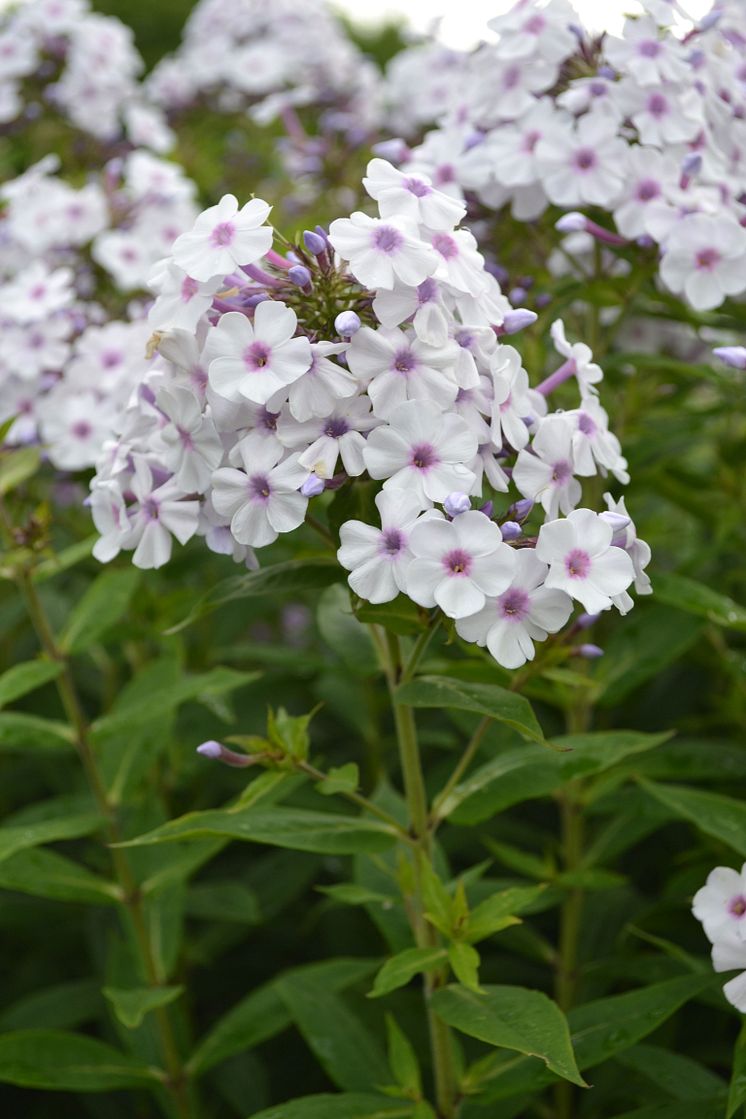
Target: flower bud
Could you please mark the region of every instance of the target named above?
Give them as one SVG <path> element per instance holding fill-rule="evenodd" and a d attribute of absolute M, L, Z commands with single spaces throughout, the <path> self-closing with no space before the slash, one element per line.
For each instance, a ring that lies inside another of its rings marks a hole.
<path fill-rule="evenodd" d="M 471 506 L 470 498 L 464 493 L 457 491 L 448 495 L 444 501 L 443 506 L 445 511 L 449 517 L 454 518 L 460 514 L 470 510 Z"/>
<path fill-rule="evenodd" d="M 713 354 L 726 364 L 734 368 L 742 370 L 746 370 L 746 346 L 726 346 L 714 348 Z"/>
<path fill-rule="evenodd" d="M 325 488 L 325 481 L 312 472 L 304 482 L 300 488 L 300 493 L 307 498 L 317 496 L 323 492 Z"/>
<path fill-rule="evenodd" d="M 586 217 L 580 212 L 574 211 L 565 214 L 560 217 L 555 224 L 555 228 L 562 233 L 585 232 L 587 221 Z"/>
<path fill-rule="evenodd" d="M 522 524 L 529 516 L 535 503 L 530 499 L 525 498 L 514 503 L 508 510 L 508 516 Z"/>
<path fill-rule="evenodd" d="M 409 157 L 410 151 L 408 146 L 404 140 L 400 138 L 393 138 L 374 144 L 372 148 L 373 153 L 381 158 L 385 159 L 394 164 L 398 164 L 404 162 Z"/>
<path fill-rule="evenodd" d="M 324 252 L 327 246 L 325 239 L 316 232 L 308 230 L 305 230 L 303 234 L 304 247 L 312 254 L 317 256 Z"/>
<path fill-rule="evenodd" d="M 519 307 L 508 311 L 505 315 L 502 324 L 503 332 L 507 335 L 511 335 L 516 333 L 531 325 L 536 321 L 538 317 L 536 313 L 526 308 Z"/>
<path fill-rule="evenodd" d="M 689 152 L 682 160 L 681 167 L 682 173 L 686 176 L 693 176 L 698 174 L 702 170 L 703 161 L 701 153 L 697 152 Z"/>
<path fill-rule="evenodd" d="M 291 267 L 287 272 L 288 279 L 294 284 L 301 288 L 305 288 L 311 286 L 311 272 L 303 265 L 298 264 Z"/>
<path fill-rule="evenodd" d="M 488 517 L 492 517 L 494 509 L 493 502 L 489 500 L 479 507 L 479 511 L 483 513 Z"/>
<path fill-rule="evenodd" d="M 631 523 L 631 518 L 622 514 L 610 511 L 605 511 L 599 514 L 600 519 L 604 520 L 612 529 L 613 534 L 616 535 L 626 529 Z"/>
<path fill-rule="evenodd" d="M 362 324 L 360 318 L 354 311 L 346 310 L 337 315 L 334 322 L 335 328 L 341 337 L 352 337 L 360 328 Z"/>
<path fill-rule="evenodd" d="M 604 655 L 604 650 L 595 644 L 587 643 L 577 647 L 576 654 L 587 659 L 598 659 Z"/>
<path fill-rule="evenodd" d="M 500 527 L 503 541 L 508 542 L 516 539 L 522 535 L 522 528 L 516 521 L 505 521 Z"/>
<path fill-rule="evenodd" d="M 526 297 L 527 291 L 521 286 L 517 286 L 508 293 L 509 300 L 514 303 L 520 303 Z"/>
<path fill-rule="evenodd" d="M 589 628 L 597 622 L 599 615 L 597 614 L 590 614 L 585 612 L 580 614 L 575 623 L 575 627 L 581 630 Z"/>
<path fill-rule="evenodd" d="M 213 760 L 218 760 L 229 766 L 237 768 L 245 768 L 257 763 L 258 758 L 252 756 L 238 753 L 229 749 L 218 742 L 213 740 L 208 740 L 197 747 L 196 753 Z"/>

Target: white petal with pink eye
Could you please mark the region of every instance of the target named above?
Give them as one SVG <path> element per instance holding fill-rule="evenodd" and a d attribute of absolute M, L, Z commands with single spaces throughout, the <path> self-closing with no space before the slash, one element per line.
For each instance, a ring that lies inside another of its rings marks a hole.
<path fill-rule="evenodd" d="M 291 338 L 295 332 L 297 324 L 297 317 L 294 311 L 283 303 L 270 300 L 266 300 L 259 303 L 255 309 L 253 326 L 255 334 L 271 347 L 280 346 Z"/>
<path fill-rule="evenodd" d="M 216 510 L 222 515 L 230 517 L 245 503 L 247 475 L 243 472 L 229 467 L 218 469 L 213 475 L 211 498 Z"/>
<path fill-rule="evenodd" d="M 231 520 L 231 531 L 237 542 L 257 547 L 264 547 L 277 540 L 278 532 L 271 525 L 267 517 L 265 508 L 259 504 L 247 502 L 236 511 Z"/>
<path fill-rule="evenodd" d="M 495 596 L 500 594 L 508 587 L 515 572 L 516 562 L 516 552 L 506 544 L 500 543 L 492 555 L 475 555 L 470 568 L 470 576 L 476 586 L 486 595 Z"/>
<path fill-rule="evenodd" d="M 432 607 L 436 604 L 435 591 L 444 579 L 442 564 L 436 560 L 425 558 L 417 558 L 412 560 L 407 571 L 407 594 L 417 603 L 426 607 Z"/>
<path fill-rule="evenodd" d="M 337 552 L 339 562 L 348 570 L 366 562 L 377 555 L 380 544 L 381 531 L 373 526 L 360 521 L 353 520 L 344 523 L 340 529 L 341 546 Z"/>
<path fill-rule="evenodd" d="M 280 533 L 291 532 L 303 522 L 308 504 L 308 499 L 299 493 L 287 492 L 280 492 L 271 494 L 268 503 L 267 515 L 270 525 Z"/>

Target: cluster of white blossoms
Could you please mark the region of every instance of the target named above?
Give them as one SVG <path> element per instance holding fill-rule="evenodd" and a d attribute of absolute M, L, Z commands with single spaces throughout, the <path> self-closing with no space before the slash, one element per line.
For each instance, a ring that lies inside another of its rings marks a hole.
<path fill-rule="evenodd" d="M 13 0 L 0 11 L 0 125 L 16 122 L 19 128 L 52 110 L 67 118 L 75 127 L 107 144 L 126 137 L 132 144 L 163 152 L 170 148 L 174 140 L 159 109 L 148 102 L 138 81 L 144 64 L 134 44 L 133 30 L 117 19 L 91 11 L 88 0 Z"/>
<path fill-rule="evenodd" d="M 178 166 L 140 150 L 112 162 L 77 188 L 57 174 L 57 161 L 51 156 L 0 188 L 3 213 L 0 236 L 0 422 L 14 420 L 5 437 L 10 444 L 40 442 L 55 468 L 73 472 L 93 465 L 147 365 L 145 349 L 150 330 L 144 316 L 146 302 L 127 301 L 132 294 L 145 294 L 145 283 L 155 263 L 169 251 L 176 237 L 193 224 L 197 212 L 194 187 Z M 103 268 L 109 279 L 101 284 L 95 266 Z"/>
<path fill-rule="evenodd" d="M 725 983 L 723 990 L 728 1001 L 740 1011 L 746 1014 L 746 863 L 739 872 L 729 867 L 717 867 L 709 875 L 705 885 L 694 896 L 692 910 L 695 916 L 702 924 L 705 932 L 712 945 L 712 961 L 715 972 L 737 971 L 741 973 Z"/>
<path fill-rule="evenodd" d="M 454 196 L 475 198 L 490 211 L 509 206 L 519 221 L 536 221 L 550 205 L 566 211 L 557 224 L 563 234 L 583 232 L 612 247 L 634 245 L 659 251 L 659 276 L 664 286 L 699 310 L 711 309 L 746 290 L 746 193 L 743 170 L 746 153 L 746 41 L 743 0 L 720 0 L 700 23 L 684 32 L 671 26 L 684 14 L 676 0 L 641 0 L 644 14 L 626 20 L 621 36 L 588 37 L 568 0 L 518 0 L 509 11 L 488 23 L 497 41 L 485 43 L 469 57 L 466 79 L 453 86 L 454 96 L 437 129 L 404 156 L 406 169 L 428 173 L 437 186 Z"/>
<path fill-rule="evenodd" d="M 364 479 L 377 483 L 377 524 L 352 519 L 341 526 L 338 557 L 356 594 L 372 603 L 386 603 L 402 592 L 423 607 L 439 607 L 465 639 L 486 645 L 500 663 L 513 669 L 534 655 L 533 643 L 564 627 L 576 601 L 591 615 L 615 606 L 623 613 L 633 604 L 627 589 L 650 590 L 644 568 L 650 554 L 620 501 L 601 513 L 581 507 L 581 478 L 609 474 L 626 483 L 626 464 L 597 394 L 602 374 L 586 344 L 567 341 L 561 321 L 551 331 L 562 364 L 536 388 L 531 388 L 518 351 L 500 340 L 534 321 L 533 312 L 511 308 L 461 221 L 465 207 L 419 175 L 404 175 L 382 159 L 372 160 L 362 183 L 380 210 L 376 218 L 360 212 L 304 234 L 302 243 L 277 252 L 267 204 L 256 197 L 241 207 L 231 194 L 200 215 L 156 272 L 150 323 L 157 355 L 124 413 L 119 436 L 105 447 L 88 499 L 100 536 L 94 552 L 104 562 L 127 548 L 138 567 L 159 567 L 170 559 L 173 544 L 201 534 L 212 549 L 253 565 L 254 551 L 304 524 L 309 506 L 325 494 Z M 577 406 L 549 413 L 546 397 L 565 381 L 575 382 Z M 529 529 L 535 507 L 540 528 Z"/>

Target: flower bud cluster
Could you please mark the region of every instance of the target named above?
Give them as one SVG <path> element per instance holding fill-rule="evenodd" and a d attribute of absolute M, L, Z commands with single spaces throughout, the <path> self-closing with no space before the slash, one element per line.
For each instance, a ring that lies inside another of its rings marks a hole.
<path fill-rule="evenodd" d="M 517 350 L 500 339 L 532 318 L 510 306 L 462 222 L 465 207 L 419 174 L 403 174 L 382 159 L 373 159 L 363 185 L 379 209 L 375 217 L 359 211 L 305 234 L 299 245 L 283 242 L 267 223 L 270 207 L 256 197 L 242 206 L 230 194 L 198 217 L 191 231 L 180 236 L 154 278 L 157 295 L 149 319 L 158 356 L 130 401 L 117 438 L 105 447 L 91 491 L 91 511 L 101 536 L 94 553 L 104 561 L 127 549 L 138 567 L 159 567 L 170 559 L 173 544 L 201 534 L 211 549 L 256 564 L 254 552 L 304 524 L 310 503 L 329 501 L 323 491 L 357 486 L 359 479 L 379 484 L 375 501 L 380 524 L 353 519 L 341 525 L 338 557 L 356 594 L 372 603 L 384 603 L 403 593 L 421 606 L 441 609 L 464 639 L 486 645 L 500 663 L 512 669 L 534 656 L 534 643 L 565 627 L 576 600 L 589 612 L 630 608 L 629 587 L 650 590 L 643 570 L 649 556 L 621 502 L 602 514 L 581 506 L 581 478 L 610 475 L 627 482 L 626 464 L 597 394 L 602 372 L 585 343 L 568 341 L 560 321 L 551 332 L 562 363 L 534 389 Z M 546 398 L 565 380 L 578 388 L 577 406 L 550 412 Z"/>

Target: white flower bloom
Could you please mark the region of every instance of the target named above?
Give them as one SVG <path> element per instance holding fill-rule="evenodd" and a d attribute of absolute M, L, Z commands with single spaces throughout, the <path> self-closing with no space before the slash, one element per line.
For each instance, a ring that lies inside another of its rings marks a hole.
<path fill-rule="evenodd" d="M 522 366 L 520 354 L 512 346 L 502 345 L 495 352 L 490 362 L 490 371 L 493 382 L 493 399 L 491 419 L 491 434 L 495 447 L 500 448 L 506 442 L 518 451 L 528 443 L 529 433 L 525 420 L 535 414 L 535 407 L 529 395 L 528 375 Z"/>
<path fill-rule="evenodd" d="M 462 219 L 466 212 L 465 204 L 433 188 L 429 177 L 419 174 L 406 174 L 398 170 L 385 160 L 377 158 L 369 162 L 363 184 L 368 194 L 378 202 L 381 218 L 402 217 L 433 230 L 452 230 Z"/>
<path fill-rule="evenodd" d="M 399 218 L 374 219 L 357 210 L 347 219 L 336 219 L 330 225 L 329 240 L 341 257 L 349 261 L 351 270 L 360 283 L 373 288 L 392 289 L 397 279 L 406 285 L 416 286 L 433 274 L 438 266 L 439 258 L 432 248 L 418 237 L 417 228 Z"/>
<path fill-rule="evenodd" d="M 620 442 L 613 433 L 609 431 L 607 414 L 595 396 L 588 395 L 583 401 L 581 407 L 564 414 L 574 420 L 576 425 L 572 439 L 572 452 L 575 474 L 582 476 L 594 476 L 600 466 L 605 474 L 608 469 L 623 485 L 629 482 L 626 459 L 622 455 Z"/>
<path fill-rule="evenodd" d="M 118 555 L 130 532 L 130 525 L 120 485 L 113 481 L 108 482 L 96 480 L 92 487 L 88 503 L 95 526 L 100 535 L 93 547 L 92 554 L 101 563 L 109 562 Z"/>
<path fill-rule="evenodd" d="M 591 386 L 599 383 L 603 378 L 603 370 L 592 360 L 593 354 L 590 348 L 584 342 L 574 343 L 569 343 L 566 338 L 563 320 L 555 320 L 550 329 L 551 336 L 558 353 L 574 363 L 574 373 L 581 390 L 581 395 L 585 396 L 595 391 Z"/>
<path fill-rule="evenodd" d="M 709 940 L 713 943 L 723 939 L 728 940 L 738 939 L 746 944 L 746 862 L 739 871 L 728 867 L 717 867 L 711 871 L 704 886 L 700 888 L 693 898 L 692 911 L 695 917 L 700 921 Z M 740 966 L 746 966 L 746 960 Z"/>
<path fill-rule="evenodd" d="M 542 175 L 542 184 L 550 200 L 560 206 L 572 207 L 588 203 L 607 207 L 614 204 L 623 187 L 625 176 L 627 144 L 616 135 L 615 125 L 605 113 L 582 116 L 573 129 L 560 123 L 553 133 L 543 136 L 536 146 L 536 160 Z"/>
<path fill-rule="evenodd" d="M 594 614 L 610 608 L 613 596 L 621 594 L 634 582 L 634 569 L 631 559 L 624 550 L 612 546 L 612 528 L 602 517 L 588 509 L 576 509 L 565 519 L 546 522 L 540 529 L 536 546 L 536 556 L 551 568 L 545 580 L 546 587 L 563 591 L 581 603 L 588 613 Z"/>
<path fill-rule="evenodd" d="M 371 402 L 366 396 L 360 396 L 339 402 L 328 416 L 299 422 L 289 417 L 281 418 L 277 425 L 277 434 L 283 445 L 292 448 L 303 448 L 298 461 L 309 472 L 314 473 L 321 479 L 331 478 L 334 474 L 340 456 L 345 472 L 351 476 L 358 476 L 364 472 L 363 450 L 365 446 L 364 433 L 369 431 L 379 422 L 371 413 Z"/>
<path fill-rule="evenodd" d="M 429 277 L 416 287 L 411 287 L 396 283 L 392 290 L 379 290 L 373 302 L 374 313 L 385 328 L 391 330 L 410 318 L 415 332 L 420 341 L 435 347 L 444 346 L 448 340 L 448 315 L 443 303 L 441 287 L 433 277 Z"/>
<path fill-rule="evenodd" d="M 311 347 L 307 337 L 294 337 L 297 321 L 295 312 L 282 303 L 268 300 L 256 305 L 253 324 L 241 312 L 230 312 L 224 315 L 208 336 L 205 351 L 210 385 L 215 392 L 232 402 L 242 398 L 257 404 L 265 404 L 274 394 L 300 378 L 311 366 Z"/>
<path fill-rule="evenodd" d="M 165 465 L 174 476 L 174 480 L 185 493 L 203 493 L 209 485 L 212 473 L 220 464 L 223 457 L 223 443 L 210 416 L 203 414 L 201 403 L 189 389 L 176 385 L 160 389 L 157 395 L 158 408 L 168 417 L 170 422 L 160 429 L 153 443 L 154 448 L 160 452 Z"/>
<path fill-rule="evenodd" d="M 608 35 L 603 47 L 611 65 L 621 72 L 631 74 L 642 86 L 659 86 L 665 81 L 677 83 L 687 79 L 686 54 L 679 39 L 670 34 L 661 39 L 657 23 L 652 19 L 645 17 L 625 20 L 622 38 Z"/>
<path fill-rule="evenodd" d="M 101 401 L 92 391 L 70 392 L 61 381 L 56 388 L 44 398 L 39 408 L 40 432 L 42 441 L 46 444 L 49 458 L 57 469 L 75 471 L 92 466 L 95 462 L 104 439 L 111 433 L 115 414 L 111 402 Z"/>
<path fill-rule="evenodd" d="M 407 594 L 416 602 L 427 607 L 438 605 L 450 618 L 464 618 L 482 609 L 487 596 L 496 596 L 507 588 L 516 571 L 516 558 L 514 550 L 504 543 L 498 525 L 481 512 L 473 510 L 463 513 L 451 520 L 428 518 L 417 523 L 410 534 L 409 544 L 414 557 L 407 570 Z"/>
<path fill-rule="evenodd" d="M 390 417 L 387 425 L 375 429 L 369 436 L 363 453 L 366 468 L 371 477 L 377 479 L 385 478 L 384 488 L 411 488 L 425 509 L 431 502 L 442 501 L 453 491 L 470 492 L 475 481 L 475 474 L 463 464 L 476 456 L 478 438 L 461 417 L 452 413 L 442 414 L 435 404 L 427 401 L 408 401 L 397 408 Z"/>
<path fill-rule="evenodd" d="M 224 277 L 235 268 L 255 263 L 271 248 L 273 236 L 272 229 L 264 225 L 272 207 L 259 198 L 252 199 L 239 210 L 236 197 L 229 194 L 224 196 L 219 203 L 200 214 L 191 231 L 178 237 L 173 246 L 174 262 L 194 279 L 205 282 L 215 277 Z"/>
<path fill-rule="evenodd" d="M 65 267 L 52 270 L 41 261 L 35 261 L 9 282 L 0 287 L 0 305 L 3 317 L 22 324 L 39 322 L 72 303 L 74 296 L 72 284 L 73 276 L 71 269 Z"/>
<path fill-rule="evenodd" d="M 288 397 L 290 413 L 299 422 L 330 415 L 338 401 L 353 396 L 358 390 L 358 382 L 350 372 L 334 362 L 331 358 L 348 350 L 348 343 L 334 343 L 321 341 L 311 345 L 311 364 L 304 374 L 289 386 Z"/>
<path fill-rule="evenodd" d="M 279 534 L 292 531 L 303 522 L 309 500 L 297 491 L 309 473 L 299 464 L 297 454 L 280 461 L 285 449 L 279 452 L 269 443 L 251 434 L 242 440 L 238 447 L 243 470 L 226 467 L 218 469 L 213 476 L 212 502 L 218 514 L 231 518 L 231 532 L 239 543 L 259 547 L 272 543 Z"/>
<path fill-rule="evenodd" d="M 348 582 L 355 593 L 371 603 L 389 602 L 406 590 L 406 572 L 412 556 L 409 546 L 409 536 L 420 514 L 421 505 L 417 497 L 404 490 L 380 491 L 375 498 L 381 521 L 380 529 L 357 520 L 345 522 L 340 529 L 341 545 L 337 553 L 340 564 L 350 572 Z"/>
<path fill-rule="evenodd" d="M 444 411 L 455 400 L 458 388 L 454 373 L 458 351 L 452 342 L 441 348 L 430 347 L 399 330 L 373 330 L 364 326 L 353 336 L 347 355 L 348 366 L 354 375 L 365 385 L 376 415 L 385 419 L 401 404 L 410 399 L 431 400 Z"/>
<path fill-rule="evenodd" d="M 669 289 L 676 293 L 683 293 L 696 310 L 708 310 L 718 306 L 726 296 L 736 294 L 744 289 L 746 273 L 746 232 L 727 212 L 720 215 L 692 214 L 685 217 L 673 227 L 663 246 L 664 253 L 661 265 L 661 277 Z"/>
<path fill-rule="evenodd" d="M 567 514 L 574 509 L 581 497 L 581 485 L 574 476 L 574 463 L 572 453 L 573 428 L 571 419 L 562 414 L 548 416 L 542 420 L 530 448 L 526 447 L 520 451 L 513 473 L 513 480 L 523 496 L 534 501 L 539 501 L 550 519 L 556 518 L 560 512 Z"/>
<path fill-rule="evenodd" d="M 148 278 L 148 286 L 158 295 L 149 313 L 148 320 L 153 330 L 174 329 L 194 331 L 202 315 L 210 306 L 222 283 L 222 277 L 215 277 L 205 283 L 195 280 L 170 260 L 164 260 L 155 266 Z"/>
<path fill-rule="evenodd" d="M 3 340 L 4 358 L 22 380 L 32 380 L 44 371 L 58 371 L 62 369 L 70 353 L 69 337 L 71 332 L 71 323 L 64 317 L 52 316 L 47 319 L 23 326 L 3 328 Z"/>
<path fill-rule="evenodd" d="M 159 568 L 170 560 L 173 536 L 183 545 L 196 533 L 198 525 L 199 502 L 195 500 L 183 500 L 183 493 L 172 478 L 159 486 L 154 485 L 151 469 L 142 458 L 136 458 L 134 475 L 131 480 L 130 487 L 139 504 L 131 516 L 131 530 L 126 542 L 126 547 L 136 545 L 133 560 L 134 565 L 144 569 Z"/>
<path fill-rule="evenodd" d="M 634 588 L 637 594 L 646 595 L 653 592 L 651 581 L 645 570 L 650 561 L 652 553 L 648 544 L 637 537 L 636 528 L 627 511 L 624 496 L 615 501 L 611 494 L 605 492 L 604 497 L 609 511 L 629 519 L 627 526 L 619 533 L 615 534 L 614 543 L 618 546 L 623 547 L 632 561 L 635 575 Z M 631 597 L 626 591 L 612 599 L 615 605 L 623 615 L 634 605 Z"/>
<path fill-rule="evenodd" d="M 476 613 L 457 622 L 456 629 L 460 636 L 466 640 L 487 648 L 498 663 L 507 669 L 516 669 L 535 657 L 534 641 L 544 641 L 549 634 L 559 631 L 567 622 L 572 611 L 572 601 L 564 591 L 547 588 L 543 583 L 549 568 L 529 549 L 515 550 L 516 570 L 509 587 L 496 598 L 488 598 L 483 608 Z"/>

